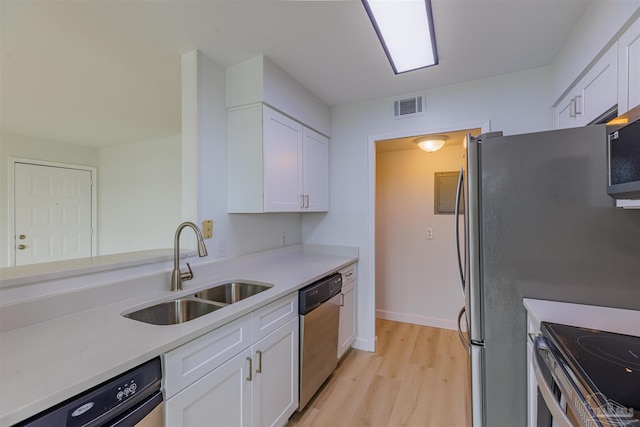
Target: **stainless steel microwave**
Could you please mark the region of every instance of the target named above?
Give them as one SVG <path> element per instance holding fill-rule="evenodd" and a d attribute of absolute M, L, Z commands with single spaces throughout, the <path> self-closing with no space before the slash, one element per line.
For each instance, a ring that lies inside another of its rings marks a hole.
<path fill-rule="evenodd" d="M 617 199 L 625 199 L 640 198 L 640 118 L 614 131 L 609 133 L 608 142 L 608 182 L 607 191 L 610 196 Z"/>

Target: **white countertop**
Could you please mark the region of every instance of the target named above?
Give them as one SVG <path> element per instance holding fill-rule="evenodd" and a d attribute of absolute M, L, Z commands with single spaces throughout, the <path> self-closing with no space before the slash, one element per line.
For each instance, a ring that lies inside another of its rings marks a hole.
<path fill-rule="evenodd" d="M 537 330 L 540 328 L 540 322 L 544 321 L 599 330 L 636 336 L 640 336 L 640 311 L 588 305 L 524 298 L 523 303 L 529 315 Z"/>
<path fill-rule="evenodd" d="M 339 256 L 305 252 L 301 250 L 271 254 L 262 258 L 258 254 L 251 256 L 250 263 L 236 263 L 243 268 L 216 274 L 223 269 L 220 263 L 200 267 L 194 266 L 195 279 L 184 283 L 184 291 L 177 294 L 168 290 L 157 291 L 1 333 L 0 338 L 0 426 L 10 426 L 142 363 L 164 353 L 304 286 L 357 260 L 355 256 Z M 167 326 L 151 325 L 122 317 L 121 313 L 203 289 L 229 280 L 250 280 L 271 283 L 274 287 L 252 297 L 183 324 Z"/>

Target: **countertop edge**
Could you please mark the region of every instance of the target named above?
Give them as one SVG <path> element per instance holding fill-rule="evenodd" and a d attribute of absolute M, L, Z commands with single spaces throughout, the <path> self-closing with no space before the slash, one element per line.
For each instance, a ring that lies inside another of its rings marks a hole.
<path fill-rule="evenodd" d="M 612 332 L 636 336 L 640 336 L 640 311 L 635 310 L 580 304 L 536 299 L 524 298 L 523 303 L 528 313 L 539 330 L 540 322 L 544 321 Z"/>

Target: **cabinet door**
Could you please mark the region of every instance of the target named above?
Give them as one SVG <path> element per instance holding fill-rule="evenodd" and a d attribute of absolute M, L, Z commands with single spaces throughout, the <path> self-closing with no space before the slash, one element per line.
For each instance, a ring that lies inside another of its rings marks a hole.
<path fill-rule="evenodd" d="M 299 352 L 299 320 L 296 318 L 263 339 L 253 346 L 253 365 L 254 369 L 253 396 L 253 416 L 254 424 L 260 426 L 284 426 L 298 406 Z"/>
<path fill-rule="evenodd" d="M 165 398 L 169 398 L 181 390 L 216 368 L 241 350 L 248 348 L 252 344 L 251 331 L 251 316 L 246 315 L 220 327 L 163 355 L 164 379 L 163 377 Z"/>
<path fill-rule="evenodd" d="M 263 151 L 264 173 L 264 212 L 292 212 L 301 211 L 302 205 L 302 125 L 295 121 L 264 105 L 263 110 Z"/>
<path fill-rule="evenodd" d="M 355 341 L 356 333 L 356 305 L 355 290 L 356 280 L 352 280 L 347 285 L 342 287 L 342 294 L 340 310 L 338 345 L 338 358 L 341 358 L 351 346 L 351 344 Z"/>
<path fill-rule="evenodd" d="M 304 210 L 310 212 L 320 212 L 329 210 L 329 139 L 326 137 L 308 128 L 303 128 L 303 180 Z"/>
<path fill-rule="evenodd" d="M 253 424 L 251 418 L 251 383 L 248 378 L 251 373 L 250 368 L 251 351 L 247 349 L 228 361 L 165 402 L 165 425 L 173 427 L 221 426 L 249 426 Z"/>
<path fill-rule="evenodd" d="M 618 77 L 619 81 L 618 92 L 618 113 L 622 114 L 635 107 L 640 105 L 640 17 L 632 25 L 620 38 L 618 42 Z"/>
<path fill-rule="evenodd" d="M 564 98 L 556 108 L 555 111 L 557 128 L 562 129 L 574 127 L 578 126 L 576 118 L 574 111 L 575 105 L 575 99 L 574 94 L 570 94 Z"/>
<path fill-rule="evenodd" d="M 616 105 L 617 101 L 617 50 L 615 44 L 605 54 L 589 71 L 581 81 L 581 97 L 579 100 L 579 126 L 585 126 Z"/>

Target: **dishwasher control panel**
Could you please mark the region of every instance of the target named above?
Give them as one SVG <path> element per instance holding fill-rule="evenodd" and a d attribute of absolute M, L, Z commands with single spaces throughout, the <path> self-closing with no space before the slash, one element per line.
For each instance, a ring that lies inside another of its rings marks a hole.
<path fill-rule="evenodd" d="M 338 272 L 317 281 L 299 291 L 299 313 L 303 315 L 311 311 L 340 292 L 342 287 L 342 276 Z"/>

